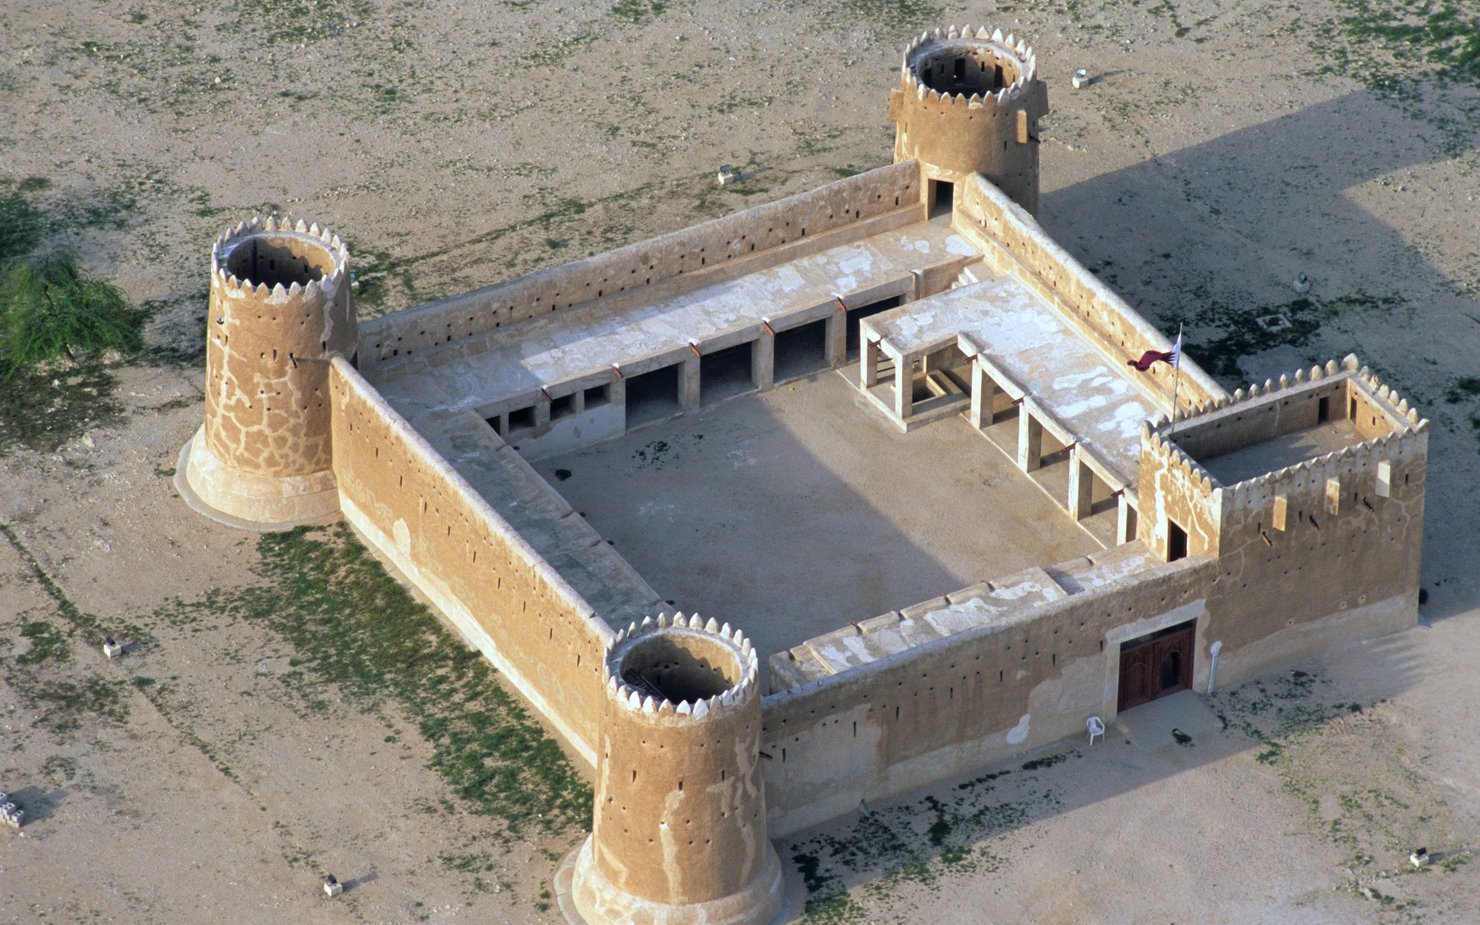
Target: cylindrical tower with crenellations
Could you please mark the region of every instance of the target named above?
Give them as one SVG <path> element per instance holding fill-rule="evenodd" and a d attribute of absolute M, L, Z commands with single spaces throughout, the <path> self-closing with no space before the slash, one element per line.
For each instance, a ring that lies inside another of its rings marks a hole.
<path fill-rule="evenodd" d="M 1039 145 L 1038 122 L 1048 111 L 1047 88 L 1037 76 L 1036 56 L 1025 43 L 1001 31 L 952 27 L 922 34 L 905 49 L 899 88 L 891 91 L 889 117 L 896 125 L 895 162 L 916 159 L 921 163 L 930 205 L 948 205 L 942 194 L 972 173 L 982 174 L 1031 214 L 1037 212 L 1039 183 Z"/>
<path fill-rule="evenodd" d="M 777 917 L 782 902 L 780 861 L 766 836 L 765 804 L 760 762 L 761 713 L 756 652 L 738 630 L 681 614 L 648 619 L 618 634 L 605 662 L 607 699 L 598 764 L 593 832 L 576 857 L 572 892 L 577 911 L 591 925 L 630 923 L 649 925 L 765 925 Z"/>
<path fill-rule="evenodd" d="M 350 294 L 347 251 L 340 238 L 328 229 L 299 220 L 253 218 L 220 236 L 213 246 L 207 334 L 206 416 L 203 426 L 185 446 L 175 482 L 188 503 L 205 514 L 239 526 L 281 527 L 330 519 L 338 513 L 338 496 L 333 474 L 328 383 L 329 357 L 336 352 L 354 357 L 357 329 Z"/>

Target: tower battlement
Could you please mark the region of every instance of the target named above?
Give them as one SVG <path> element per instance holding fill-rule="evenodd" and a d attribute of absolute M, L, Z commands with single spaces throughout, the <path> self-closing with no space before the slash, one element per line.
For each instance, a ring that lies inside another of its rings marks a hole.
<path fill-rule="evenodd" d="M 710 924 L 763 925 L 775 918 L 781 903 L 780 863 L 766 836 L 766 810 L 760 764 L 761 719 L 757 653 L 740 630 L 692 615 L 646 617 L 617 634 L 602 665 L 608 697 L 597 769 L 596 807 L 592 834 L 575 859 L 573 896 L 578 911 L 589 922 L 646 922 L 676 925 Z"/>
<path fill-rule="evenodd" d="M 921 34 L 903 52 L 899 87 L 891 92 L 889 116 L 897 124 L 895 161 L 918 159 L 927 178 L 934 181 L 927 190 L 927 205 L 945 205 L 941 184 L 956 184 L 974 173 L 981 173 L 1031 213 L 1036 213 L 1038 200 L 1038 120 L 1048 113 L 1047 88 L 1038 77 L 1036 56 L 1026 43 L 1000 31 L 951 27 Z"/>
<path fill-rule="evenodd" d="M 340 506 L 333 476 L 327 360 L 332 353 L 355 355 L 357 333 L 348 280 L 349 253 L 341 239 L 329 229 L 297 219 L 258 216 L 227 230 L 213 243 L 206 345 L 206 421 L 183 451 L 177 484 L 188 501 L 201 512 L 237 525 L 280 526 L 336 517 Z"/>

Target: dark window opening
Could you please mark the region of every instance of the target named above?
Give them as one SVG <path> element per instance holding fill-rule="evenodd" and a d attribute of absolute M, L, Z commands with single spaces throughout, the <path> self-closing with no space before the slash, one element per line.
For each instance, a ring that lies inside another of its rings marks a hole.
<path fill-rule="evenodd" d="M 494 432 L 500 436 L 503 436 L 503 431 L 501 417 L 496 415 L 486 419 L 486 423 L 492 428 Z"/>
<path fill-rule="evenodd" d="M 534 407 L 525 407 L 508 411 L 508 428 L 510 434 L 523 430 L 532 429 L 534 425 Z"/>
<path fill-rule="evenodd" d="M 574 394 L 552 398 L 550 404 L 550 420 L 554 421 L 575 414 L 574 399 Z"/>
<path fill-rule="evenodd" d="M 604 385 L 589 388 L 584 391 L 584 401 L 585 407 L 588 411 L 596 407 L 600 407 L 610 403 L 611 385 Z"/>
<path fill-rule="evenodd" d="M 774 344 L 774 381 L 778 383 L 804 376 L 827 367 L 826 350 L 826 320 L 815 322 L 777 332 Z"/>
<path fill-rule="evenodd" d="M 1168 521 L 1168 562 L 1175 561 L 1184 558 L 1188 555 L 1188 537 L 1186 531 L 1173 522 Z"/>
<path fill-rule="evenodd" d="M 932 192 L 930 204 L 930 213 L 932 217 L 951 214 L 953 206 L 954 187 L 952 181 L 932 180 L 931 185 Z"/>
<path fill-rule="evenodd" d="M 745 343 L 703 355 L 700 359 L 700 393 L 701 405 L 706 406 L 751 391 L 755 388 L 752 378 L 752 343 Z"/>
<path fill-rule="evenodd" d="M 663 419 L 680 411 L 678 391 L 679 375 L 679 366 L 669 366 L 626 379 L 626 425 L 629 429 L 644 423 Z"/>
<path fill-rule="evenodd" d="M 895 296 L 848 310 L 846 320 L 847 327 L 846 336 L 846 355 L 849 360 L 856 360 L 859 355 L 859 322 L 863 319 L 899 306 L 903 301 L 901 296 Z"/>
<path fill-rule="evenodd" d="M 958 58 L 954 60 L 954 67 L 953 76 L 956 81 L 964 80 L 965 76 L 965 67 L 966 63 L 965 59 Z"/>
<path fill-rule="evenodd" d="M 1161 686 L 1163 690 L 1177 686 L 1181 678 L 1181 653 L 1175 650 L 1166 653 L 1163 657 L 1161 667 Z"/>
<path fill-rule="evenodd" d="M 1357 401 L 1355 397 L 1350 399 L 1349 406 L 1349 418 L 1355 421 L 1357 413 Z"/>
<path fill-rule="evenodd" d="M 1330 418 L 1330 401 L 1329 397 L 1321 397 L 1318 402 L 1317 424 L 1322 424 L 1327 423 Z"/>

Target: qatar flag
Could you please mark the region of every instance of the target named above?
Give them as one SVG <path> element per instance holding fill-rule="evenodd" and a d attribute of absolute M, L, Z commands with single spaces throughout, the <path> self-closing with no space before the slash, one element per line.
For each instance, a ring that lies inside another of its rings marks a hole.
<path fill-rule="evenodd" d="M 1146 351 L 1138 360 L 1128 360 L 1127 364 L 1143 372 L 1149 370 L 1156 362 L 1161 361 L 1167 362 L 1174 368 L 1179 367 L 1180 357 L 1182 346 L 1182 336 L 1180 330 L 1178 337 L 1170 352 L 1163 352 L 1151 350 Z"/>

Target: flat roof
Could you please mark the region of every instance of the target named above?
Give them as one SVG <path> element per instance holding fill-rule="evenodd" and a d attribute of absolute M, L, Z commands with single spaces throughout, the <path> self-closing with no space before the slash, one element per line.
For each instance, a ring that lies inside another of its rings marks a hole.
<path fill-rule="evenodd" d="M 1047 303 L 1014 277 L 999 275 L 915 301 L 864 320 L 862 328 L 890 354 L 913 356 L 951 339 L 959 339 L 967 355 L 979 354 L 1000 372 L 1037 412 L 1050 416 L 1103 468 L 1107 481 L 1135 489 L 1139 467 L 1141 423 L 1165 410 L 1158 395 L 1138 372 L 1121 360 L 1108 356 Z M 980 264 L 973 272 L 988 272 Z"/>
<path fill-rule="evenodd" d="M 1302 430 L 1282 435 L 1221 455 L 1196 458 L 1197 463 L 1220 483 L 1227 486 L 1367 442 L 1350 419 L 1341 418 Z M 1173 432 L 1167 436 L 1175 443 L 1177 435 Z"/>
<path fill-rule="evenodd" d="M 540 390 L 583 379 L 610 379 L 615 365 L 640 373 L 687 355 L 691 344 L 725 346 L 755 337 L 763 321 L 769 319 L 777 330 L 824 317 L 835 309 L 835 297 L 867 294 L 895 283 L 913 293 L 913 271 L 976 259 L 981 255 L 947 224 L 920 222 L 827 248 L 812 254 L 759 266 L 747 273 L 730 273 L 688 288 L 657 285 L 611 296 L 505 328 L 471 344 L 461 343 L 414 357 L 373 380 L 381 394 L 408 419 L 427 409 L 476 410 L 501 402 L 534 397 Z"/>

